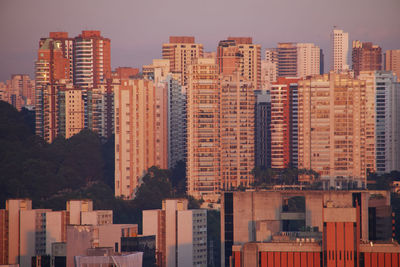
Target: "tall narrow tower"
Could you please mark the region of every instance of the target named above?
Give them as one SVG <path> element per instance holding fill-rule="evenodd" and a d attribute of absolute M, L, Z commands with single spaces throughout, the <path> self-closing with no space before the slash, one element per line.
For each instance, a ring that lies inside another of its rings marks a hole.
<path fill-rule="evenodd" d="M 111 78 L 111 62 L 110 43 L 110 39 L 102 37 L 99 31 L 83 31 L 80 35 L 75 38 L 74 51 L 74 84 L 79 86 L 84 89 L 93 88 L 97 87 L 101 83 L 106 81 L 106 79 Z"/>
<path fill-rule="evenodd" d="M 331 69 L 336 73 L 344 71 L 349 69 L 348 60 L 349 44 L 348 33 L 342 30 L 334 28 L 334 29 L 331 35 L 332 49 L 332 59 L 331 63 L 332 65 Z"/>
<path fill-rule="evenodd" d="M 203 55 L 203 45 L 195 43 L 195 38 L 190 36 L 171 36 L 169 39 L 169 43 L 162 44 L 162 55 L 163 59 L 170 59 L 170 70 L 173 74 L 173 77 L 179 80 L 182 85 L 187 85 L 188 81 L 188 65 L 191 64 L 193 59 L 197 58 L 201 58 Z"/>

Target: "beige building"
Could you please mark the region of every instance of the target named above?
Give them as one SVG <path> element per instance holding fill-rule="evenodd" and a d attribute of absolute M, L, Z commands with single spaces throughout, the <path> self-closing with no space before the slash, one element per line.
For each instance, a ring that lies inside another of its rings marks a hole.
<path fill-rule="evenodd" d="M 238 48 L 238 51 L 240 55 L 239 60 L 239 68 L 238 70 L 240 75 L 244 77 L 248 81 L 252 81 L 254 89 L 261 89 L 261 45 L 257 44 L 253 44 L 251 37 L 228 37 L 228 40 L 235 41 Z"/>
<path fill-rule="evenodd" d="M 58 93 L 58 123 L 59 129 L 58 134 L 63 136 L 68 139 L 74 135 L 79 133 L 84 127 L 85 114 L 84 93 L 81 89 L 76 87 L 71 84 L 67 84 L 65 87 L 61 87 Z"/>
<path fill-rule="evenodd" d="M 397 81 L 400 82 L 400 49 L 396 49 L 398 50 L 387 50 L 385 53 L 385 57 L 384 61 L 385 66 L 384 66 L 386 71 L 393 71 L 394 75 L 398 76 L 397 77 Z"/>
<path fill-rule="evenodd" d="M 153 59 L 152 64 L 150 65 L 143 65 L 142 68 L 142 72 L 144 77 L 150 80 L 152 80 L 156 83 L 160 82 L 166 79 L 167 75 L 170 74 L 170 60 L 168 59 Z"/>
<path fill-rule="evenodd" d="M 66 242 L 66 228 L 68 223 L 67 221 L 68 215 L 66 211 L 52 211 L 48 209 L 35 209 L 31 210 L 20 211 L 20 245 L 19 249 L 20 261 L 20 267 L 30 267 L 31 265 L 32 257 L 39 255 L 52 255 L 52 243 L 57 242 Z"/>
<path fill-rule="evenodd" d="M 170 36 L 169 43 L 164 43 L 162 46 L 162 55 L 163 59 L 168 59 L 170 62 L 170 71 L 174 74 L 174 78 L 178 79 L 182 85 L 187 85 L 188 81 L 188 66 L 192 61 L 194 59 L 203 57 L 203 45 L 195 43 L 195 38 L 188 36 Z"/>
<path fill-rule="evenodd" d="M 369 123 L 374 125 L 373 129 L 371 127 L 367 128 L 370 132 L 373 130 L 375 145 L 374 153 L 369 153 L 367 157 L 374 157 L 375 163 L 373 170 L 379 173 L 387 173 L 400 169 L 400 158 L 399 154 L 400 148 L 400 139 L 399 141 L 400 125 L 399 121 L 400 113 L 400 84 L 396 82 L 396 76 L 390 71 L 361 71 L 358 79 L 366 81 L 367 91 L 367 97 L 369 96 L 367 103 L 369 110 L 373 111 L 372 115 L 368 115 L 367 119 Z"/>
<path fill-rule="evenodd" d="M 0 210 L 2 226 L 4 226 L 0 228 L 0 242 L 1 246 L 0 257 L 0 265 L 5 264 L 19 264 L 20 255 L 19 251 L 20 247 L 20 215 L 21 211 L 27 211 L 32 209 L 32 201 L 28 199 L 11 199 L 6 201 L 6 210 Z"/>
<path fill-rule="evenodd" d="M 272 83 L 276 82 L 277 78 L 277 63 L 278 65 L 277 49 L 273 48 L 270 48 L 265 50 L 265 59 L 261 61 L 261 75 L 262 89 L 265 90 L 270 90 Z"/>
<path fill-rule="evenodd" d="M 155 86 L 153 82 L 149 80 L 137 79 L 121 79 L 121 83 L 114 96 L 115 114 L 115 195 L 127 198 L 133 198 L 142 177 L 151 166 L 167 167 L 166 135 L 165 106 L 165 85 Z"/>
<path fill-rule="evenodd" d="M 365 128 L 368 115 L 365 96 L 366 92 L 365 81 L 355 80 L 348 74 L 336 74 L 332 72 L 330 74 L 320 75 L 304 80 L 299 80 L 298 95 L 298 115 L 299 135 L 298 161 L 299 169 L 311 169 L 318 172 L 324 182 L 324 187 L 365 187 L 367 171 L 366 149 L 365 144 L 372 141 L 374 135 L 366 135 Z"/>
<path fill-rule="evenodd" d="M 255 115 L 254 111 L 255 105 L 255 96 L 253 83 L 247 81 L 236 72 L 232 75 L 222 76 L 220 84 L 220 142 L 220 160 L 221 180 L 220 185 L 222 190 L 230 190 L 239 186 L 249 187 L 254 181 L 254 177 L 251 173 L 254 167 L 254 153 Z"/>
<path fill-rule="evenodd" d="M 197 198 L 206 197 L 220 191 L 220 148 L 219 144 L 220 128 L 220 94 L 218 80 L 218 67 L 214 59 L 196 59 L 193 65 L 189 65 L 189 77 L 187 97 L 187 178 L 188 179 L 187 186 L 188 194 Z"/>
<path fill-rule="evenodd" d="M 159 255 L 157 259 L 159 266 L 172 267 L 199 266 L 207 266 L 207 211 L 199 209 L 193 210 L 188 210 L 188 199 L 167 199 L 163 201 L 161 210 L 143 210 L 143 235 L 156 235 L 156 254 Z"/>
<path fill-rule="evenodd" d="M 312 43 L 297 43 L 297 77 L 302 78 L 311 75 L 316 75 L 320 74 L 320 60 L 321 62 L 320 56 L 321 52 L 321 48 Z"/>
<path fill-rule="evenodd" d="M 349 40 L 348 33 L 343 31 L 344 30 L 336 29 L 336 28 L 332 31 L 331 36 L 332 58 L 331 63 L 332 65 L 331 70 L 332 70 L 337 73 L 349 70 L 348 60 L 349 46 Z"/>

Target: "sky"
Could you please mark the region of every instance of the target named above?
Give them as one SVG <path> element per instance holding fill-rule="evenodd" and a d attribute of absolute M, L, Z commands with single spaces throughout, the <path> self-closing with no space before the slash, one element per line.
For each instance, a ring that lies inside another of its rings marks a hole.
<path fill-rule="evenodd" d="M 321 47 L 325 55 L 325 71 L 330 67 L 330 33 L 335 26 L 349 33 L 349 40 L 371 41 L 385 49 L 400 49 L 400 0 L 139 0 L 0 0 L 0 82 L 10 78 L 11 74 L 26 73 L 33 77 L 39 39 L 48 36 L 51 31 L 67 31 L 70 37 L 75 37 L 83 30 L 100 30 L 103 36 L 111 39 L 111 63 L 113 69 L 119 66 L 141 67 L 142 65 L 151 63 L 152 59 L 161 57 L 161 45 L 167 42 L 170 35 L 184 35 L 195 36 L 196 42 L 204 44 L 205 51 L 215 51 L 219 41 L 231 36 L 253 36 L 253 43 L 261 44 L 262 49 L 276 47 L 278 42 L 311 42 Z"/>

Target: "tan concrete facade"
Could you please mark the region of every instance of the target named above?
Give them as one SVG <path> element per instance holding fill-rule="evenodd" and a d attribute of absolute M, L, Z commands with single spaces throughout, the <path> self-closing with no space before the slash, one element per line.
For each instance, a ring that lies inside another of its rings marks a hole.
<path fill-rule="evenodd" d="M 386 71 L 393 71 L 394 75 L 398 76 L 397 77 L 397 81 L 400 82 L 400 49 L 396 50 L 386 50 L 385 55 L 385 66 L 384 66 Z"/>
<path fill-rule="evenodd" d="M 220 167 L 220 159 L 219 138 L 220 130 L 219 126 L 220 112 L 220 94 L 218 84 L 218 68 L 213 59 L 197 59 L 194 64 L 189 66 L 189 82 L 187 94 L 187 175 L 188 182 L 187 186 L 188 194 L 200 199 L 201 195 L 212 195 L 219 191 Z"/>
<path fill-rule="evenodd" d="M 298 159 L 299 169 L 312 169 L 320 174 L 322 179 L 330 180 L 326 186 L 343 186 L 334 182 L 336 179 L 359 186 L 366 186 L 366 150 L 365 146 L 366 140 L 372 143 L 373 136 L 365 134 L 367 109 L 365 96 L 366 92 L 365 81 L 355 80 L 351 78 L 349 74 L 336 74 L 332 72 L 330 74 L 320 75 L 304 80 L 299 81 L 298 93 L 299 97 L 299 125 L 299 139 Z"/>
<path fill-rule="evenodd" d="M 278 252 L 282 253 L 297 252 L 316 252 L 321 253 L 326 250 L 334 249 L 337 254 L 343 249 L 345 240 L 349 239 L 345 250 L 351 250 L 356 254 L 356 249 L 351 247 L 357 242 L 366 242 L 370 237 L 371 229 L 369 229 L 369 210 L 376 195 L 380 195 L 381 202 L 378 207 L 390 207 L 390 193 L 386 191 L 366 191 L 362 190 L 342 191 L 310 191 L 282 190 L 276 191 L 266 190 L 264 191 L 227 192 L 223 195 L 222 202 L 221 216 L 222 266 L 229 266 L 230 255 L 235 258 L 234 262 L 239 265 L 233 266 L 255 266 L 248 263 L 255 259 L 257 263 L 262 252 Z M 304 221 L 304 228 L 309 230 L 285 230 L 288 222 L 299 221 Z M 303 199 L 304 204 L 291 206 L 290 201 L 296 198 L 299 204 L 299 199 Z M 390 226 L 384 230 L 391 232 Z M 277 266 L 268 264 L 260 266 Z M 399 251 L 398 247 L 391 252 Z M 313 266 L 305 264 L 300 266 Z M 354 234 L 358 232 L 358 237 Z M 336 243 L 338 248 L 334 248 Z M 325 256 L 321 255 L 321 259 Z"/>
<path fill-rule="evenodd" d="M 261 89 L 261 45 L 252 43 L 252 37 L 228 37 L 227 41 L 228 40 L 232 40 L 236 42 L 236 45 L 240 54 L 238 71 L 247 81 L 251 81 L 253 83 L 254 89 Z"/>
<path fill-rule="evenodd" d="M 320 54 L 321 48 L 312 43 L 297 43 L 297 77 L 302 78 L 311 75 L 316 75 L 320 74 Z"/>
<path fill-rule="evenodd" d="M 337 29 L 333 29 L 331 36 L 332 58 L 331 63 L 332 65 L 330 70 L 332 70 L 337 73 L 341 73 L 340 72 L 349 70 L 348 60 L 349 46 L 349 38 L 348 33 L 343 31 L 344 30 Z"/>
<path fill-rule="evenodd" d="M 203 57 L 203 45 L 195 43 L 194 37 L 184 36 L 171 36 L 169 42 L 162 45 L 162 58 L 170 60 L 170 71 L 177 75 L 173 78 L 177 78 L 180 81 L 181 85 L 188 85 L 188 66 L 192 61 L 194 59 Z"/>
<path fill-rule="evenodd" d="M 360 71 L 369 71 L 382 70 L 383 65 L 382 54 L 382 48 L 377 45 L 374 45 L 370 42 L 362 42 L 355 40 L 352 44 L 352 68 L 354 72 L 355 77 L 359 77 Z"/>
<path fill-rule="evenodd" d="M 165 199 L 162 203 L 162 210 L 143 210 L 143 235 L 156 235 L 156 250 L 158 266 L 172 267 L 197 266 L 207 266 L 207 211 L 199 209 L 193 210 L 188 210 L 188 203 L 187 199 Z"/>
<path fill-rule="evenodd" d="M 139 183 L 141 178 L 151 166 L 157 165 L 156 159 L 155 142 L 155 87 L 152 81 L 136 79 L 121 79 L 121 84 L 115 92 L 114 100 L 115 116 L 115 195 L 127 198 L 132 198 Z"/>
<path fill-rule="evenodd" d="M 220 148 L 221 180 L 220 184 L 222 190 L 230 190 L 239 186 L 250 187 L 254 181 L 254 177 L 251 172 L 254 168 L 255 156 L 254 152 L 255 132 L 255 115 L 254 111 L 255 103 L 254 84 L 239 76 L 239 72 L 236 72 L 231 75 L 226 75 L 221 77 L 220 88 Z"/>

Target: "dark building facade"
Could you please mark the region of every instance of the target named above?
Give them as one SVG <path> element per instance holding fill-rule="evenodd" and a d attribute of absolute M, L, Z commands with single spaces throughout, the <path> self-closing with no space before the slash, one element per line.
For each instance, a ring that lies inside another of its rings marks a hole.
<path fill-rule="evenodd" d="M 271 102 L 270 95 L 269 91 L 256 91 L 256 104 L 255 111 L 256 115 L 255 122 L 255 131 L 255 167 L 271 168 L 271 134 L 270 130 L 271 116 Z"/>

